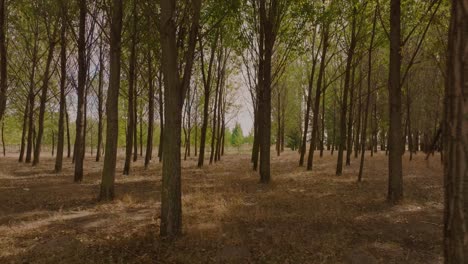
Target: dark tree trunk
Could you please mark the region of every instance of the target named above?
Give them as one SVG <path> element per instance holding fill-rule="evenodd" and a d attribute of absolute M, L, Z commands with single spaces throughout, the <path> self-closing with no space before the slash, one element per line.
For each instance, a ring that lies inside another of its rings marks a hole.
<path fill-rule="evenodd" d="M 65 118 L 66 90 L 66 83 L 67 73 L 66 69 L 67 63 L 67 38 L 66 34 L 67 28 L 67 1 L 62 0 L 60 4 L 61 4 L 61 24 L 60 43 L 61 47 L 60 54 L 60 93 L 58 131 L 57 153 L 56 158 L 54 171 L 58 173 L 62 171 L 63 161 L 64 141 L 65 125 L 64 127 Z"/>
<path fill-rule="evenodd" d="M 81 182 L 83 178 L 83 168 L 85 145 L 85 96 L 87 73 L 86 50 L 86 21 L 87 9 L 86 0 L 78 0 L 79 8 L 79 24 L 78 47 L 78 86 L 77 90 L 78 98 L 77 106 L 76 129 L 75 147 L 74 154 L 75 163 L 74 182 Z"/>
<path fill-rule="evenodd" d="M 154 86 L 153 79 L 152 56 L 151 52 L 149 50 L 148 55 L 148 83 L 149 87 L 148 92 L 148 100 L 149 98 L 148 107 L 148 119 L 147 142 L 145 160 L 145 168 L 147 168 L 152 158 L 153 146 L 154 119 L 154 110 L 155 112 L 154 101 L 155 91 Z"/>
<path fill-rule="evenodd" d="M 389 142 L 389 164 L 388 162 L 389 170 L 388 201 L 394 204 L 398 203 L 402 200 L 403 196 L 402 158 L 402 133 L 401 110 L 401 87 L 400 83 L 401 49 L 401 40 L 400 33 L 401 29 L 400 20 L 400 0 L 391 0 L 390 21 L 390 53 L 389 76 L 389 111 L 390 115 Z"/>
<path fill-rule="evenodd" d="M 71 148 L 70 128 L 69 125 L 69 115 L 68 113 L 66 99 L 64 104 L 65 108 L 65 113 L 66 123 L 67 141 L 67 158 L 70 158 L 71 156 L 72 149 Z"/>
<path fill-rule="evenodd" d="M 131 38 L 131 42 L 129 64 L 129 80 L 128 95 L 127 124 L 126 147 L 125 163 L 124 164 L 123 175 L 130 175 L 130 170 L 131 162 L 133 146 L 135 144 L 134 137 L 136 140 L 136 133 L 135 124 L 136 120 L 135 115 L 135 107 L 136 103 L 135 92 L 135 82 L 136 52 L 136 32 L 137 18 L 136 14 L 137 6 L 135 0 L 133 3 L 133 16 Z"/>
<path fill-rule="evenodd" d="M 39 163 L 43 136 L 44 130 L 44 122 L 46 107 L 47 97 L 49 85 L 49 81 L 51 77 L 50 70 L 51 65 L 54 53 L 55 46 L 57 42 L 56 41 L 56 29 L 55 27 L 51 37 L 49 35 L 49 46 L 44 75 L 43 76 L 41 91 L 39 112 L 38 129 L 32 165 L 35 166 Z"/>
<path fill-rule="evenodd" d="M 158 81 L 158 90 L 159 108 L 160 128 L 159 144 L 158 149 L 158 154 L 159 162 L 161 162 L 163 157 L 163 148 L 164 128 L 164 108 L 163 87 L 163 80 L 161 68 L 160 69 Z"/>
<path fill-rule="evenodd" d="M 204 95 L 203 118 L 201 130 L 200 146 L 198 160 L 198 167 L 202 167 L 204 164 L 205 147 L 206 143 L 206 137 L 209 119 L 209 103 L 211 91 L 212 82 L 213 74 L 212 75 L 215 52 L 217 48 L 219 33 L 217 32 L 215 36 L 215 39 L 211 46 L 208 68 L 207 74 L 205 71 L 205 61 L 202 42 L 202 38 L 199 38 L 200 53 L 201 53 L 200 59 L 204 90 Z"/>
<path fill-rule="evenodd" d="M 120 87 L 121 44 L 121 35 L 122 27 L 123 7 L 122 0 L 112 0 L 112 16 L 110 26 L 110 42 L 109 85 L 107 95 L 106 110 L 107 120 L 106 139 L 105 152 L 101 184 L 100 189 L 100 200 L 112 200 L 114 197 L 114 187 L 118 142 L 118 99 Z"/>
<path fill-rule="evenodd" d="M 271 131 L 271 108 L 272 74 L 272 65 L 273 49 L 276 39 L 276 32 L 279 21 L 278 16 L 278 0 L 270 0 L 267 11 L 265 0 L 260 0 L 260 6 L 259 10 L 260 18 L 260 26 L 263 30 L 264 37 L 261 46 L 264 46 L 263 66 L 263 70 L 258 72 L 261 73 L 263 81 L 261 88 L 259 119 L 260 141 L 260 183 L 270 183 L 270 153 Z"/>
<path fill-rule="evenodd" d="M 4 113 L 5 113 L 7 97 L 7 91 L 8 87 L 7 80 L 7 61 L 6 38 L 6 15 L 7 17 L 6 11 L 7 7 L 6 0 L 0 0 L 0 120 L 3 120 Z"/>
<path fill-rule="evenodd" d="M 371 92 L 371 88 L 372 66 L 372 55 L 373 47 L 375 36 L 376 23 L 377 15 L 378 10 L 376 9 L 374 13 L 372 28 L 372 33 L 370 43 L 368 50 L 368 64 L 367 87 L 367 92 L 363 123 L 362 124 L 361 147 L 361 155 L 359 171 L 358 180 L 361 183 L 363 175 L 364 161 L 366 148 L 366 142 L 368 118 L 370 102 Z"/>
<path fill-rule="evenodd" d="M 445 263 L 449 264 L 468 263 L 468 245 L 467 241 L 468 233 L 468 123 L 468 100 L 467 95 L 468 85 L 466 81 L 468 74 L 468 44 L 467 40 L 468 32 L 468 0 L 452 0 L 451 17 L 449 33 L 448 56 L 445 104 L 444 144 L 444 174 L 445 198 L 444 229 L 444 247 Z"/>
<path fill-rule="evenodd" d="M 347 130 L 348 128 L 347 136 L 346 161 L 346 165 L 349 166 L 351 162 L 351 157 L 353 148 L 353 123 L 354 105 L 355 85 L 355 73 L 356 65 L 353 65 L 352 74 L 352 81 L 350 93 L 349 112 Z"/>
<path fill-rule="evenodd" d="M 28 124 L 28 135 L 26 152 L 26 156 L 25 163 L 30 163 L 31 162 L 33 146 L 33 137 L 34 121 L 35 99 L 35 77 L 37 68 L 38 60 L 38 34 L 37 23 L 36 28 L 34 34 L 34 44 L 32 58 L 32 68 L 29 80 L 28 105 L 29 103 Z"/>
<path fill-rule="evenodd" d="M 102 135 L 103 131 L 104 101 L 103 94 L 104 76 L 104 72 L 105 68 L 104 61 L 103 40 L 101 35 L 101 37 L 99 49 L 99 74 L 98 93 L 97 97 L 98 103 L 98 139 L 97 143 L 96 162 L 99 162 L 101 157 L 102 141 L 103 140 Z"/>
<path fill-rule="evenodd" d="M 328 28 L 328 24 L 323 24 L 324 28 L 322 34 L 322 47 L 321 60 L 318 78 L 317 83 L 315 98 L 313 113 L 312 132 L 307 163 L 307 170 L 313 170 L 313 159 L 318 137 L 319 129 L 319 119 L 321 92 L 324 87 L 322 87 L 323 81 L 323 77 L 325 73 L 326 61 L 326 57 L 328 46 L 328 41 L 329 35 Z"/>
<path fill-rule="evenodd" d="M 348 100 L 348 96 L 350 88 L 351 70 L 357 40 L 356 39 L 356 7 L 353 7 L 352 21 L 351 30 L 351 37 L 349 50 L 347 52 L 347 57 L 344 88 L 342 104 L 341 104 L 340 127 L 340 134 L 338 150 L 338 158 L 337 162 L 336 175 L 338 176 L 342 175 L 343 165 L 343 154 L 346 143 L 347 135 L 346 127 L 346 123 Z"/>
<path fill-rule="evenodd" d="M 165 118 L 165 129 L 163 153 L 161 204 L 161 219 L 160 232 L 161 236 L 172 238 L 180 235 L 182 231 L 181 173 L 181 162 L 180 158 L 182 114 L 182 110 L 185 94 L 189 88 L 196 43 L 196 38 L 198 34 L 201 0 L 195 0 L 191 2 L 191 25 L 188 40 L 187 49 L 183 61 L 183 77 L 179 76 L 179 61 L 177 55 L 178 51 L 178 47 L 176 39 L 176 27 L 174 19 L 176 16 L 176 5 L 175 1 L 167 0 L 160 0 L 161 11 L 160 34 L 162 54 L 162 66 L 164 77 L 164 86 Z"/>
<path fill-rule="evenodd" d="M 301 144 L 300 151 L 300 155 L 299 166 L 303 166 L 306 149 L 307 141 L 307 137 L 309 126 L 310 117 L 310 113 L 312 102 L 312 97 L 313 83 L 315 74 L 315 70 L 318 59 L 318 56 L 319 52 L 317 52 L 313 57 L 312 65 L 310 74 L 308 82 L 308 90 L 306 106 L 306 110 L 304 118 L 304 125 Z M 316 35 L 317 29 L 315 28 L 314 30 L 312 46 L 312 50 L 316 49 L 315 48 Z M 321 43 L 319 46 L 319 50 L 321 48 L 320 47 Z"/>
<path fill-rule="evenodd" d="M 26 133 L 28 129 L 28 118 L 29 108 L 29 104 L 30 103 L 26 102 L 25 108 L 23 116 L 23 120 L 22 131 L 21 141 L 20 152 L 18 161 L 21 162 L 23 162 L 24 158 L 25 147 L 26 139 Z"/>

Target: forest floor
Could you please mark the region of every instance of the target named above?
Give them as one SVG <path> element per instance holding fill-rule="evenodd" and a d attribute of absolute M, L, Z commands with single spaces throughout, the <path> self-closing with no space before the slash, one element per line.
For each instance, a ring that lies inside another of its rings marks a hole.
<path fill-rule="evenodd" d="M 120 172 L 116 177 L 116 200 L 110 204 L 97 202 L 102 163 L 95 163 L 91 157 L 86 159 L 84 181 L 74 185 L 71 161 L 66 159 L 64 172 L 58 175 L 52 173 L 54 160 L 45 156 L 39 166 L 34 168 L 17 162 L 17 156 L 0 157 L 0 263 L 357 263 L 442 263 L 443 178 L 440 157 L 432 157 L 428 163 L 420 152 L 410 163 L 404 155 L 404 182 L 405 200 L 401 205 L 391 206 L 386 202 L 387 180 L 387 159 L 383 152 L 367 158 L 364 182 L 357 184 L 358 160 L 352 159 L 352 165 L 345 168 L 343 176 L 335 177 L 336 157 L 326 152 L 323 158 L 315 157 L 314 172 L 309 172 L 298 166 L 298 153 L 286 150 L 280 157 L 272 157 L 272 184 L 261 185 L 257 174 L 251 170 L 248 154 L 229 154 L 219 163 L 198 170 L 195 156 L 183 163 L 183 237 L 172 242 L 161 240 L 159 236 L 161 165 L 154 162 L 147 171 L 143 169 L 142 157 L 133 167 L 131 176 L 125 178 Z"/>

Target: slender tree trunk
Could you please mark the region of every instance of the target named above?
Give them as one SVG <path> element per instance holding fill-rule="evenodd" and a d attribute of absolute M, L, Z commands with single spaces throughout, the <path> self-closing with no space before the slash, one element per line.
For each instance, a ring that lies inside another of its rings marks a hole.
<path fill-rule="evenodd" d="M 347 136 L 346 126 L 346 122 L 348 102 L 348 96 L 350 88 L 351 70 L 357 40 L 356 39 L 356 7 L 353 7 L 352 21 L 351 30 L 351 37 L 349 50 L 347 52 L 347 59 L 345 77 L 342 106 L 341 105 L 340 128 L 340 134 L 338 150 L 338 158 L 337 162 L 336 175 L 338 176 L 342 175 L 343 165 L 343 154 L 346 143 Z"/>
<path fill-rule="evenodd" d="M 118 139 L 118 118 L 118 99 L 120 87 L 121 44 L 121 35 L 122 27 L 123 7 L 122 0 L 112 0 L 112 16 L 110 26 L 110 44 L 109 83 L 106 106 L 107 123 L 105 152 L 101 184 L 100 189 L 100 200 L 112 200 L 114 197 L 114 186 L 117 157 Z"/>
<path fill-rule="evenodd" d="M 83 168 L 85 145 L 85 95 L 87 74 L 86 51 L 86 21 L 87 9 L 86 0 L 78 0 L 79 8 L 79 23 L 78 46 L 78 87 L 77 91 L 78 97 L 77 107 L 76 128 L 75 148 L 74 153 L 75 165 L 74 182 L 81 182 L 83 178 Z"/>
<path fill-rule="evenodd" d="M 353 125 L 354 105 L 355 85 L 355 73 L 356 65 L 353 65 L 352 72 L 352 81 L 350 93 L 349 112 L 347 130 L 348 128 L 347 137 L 347 144 L 346 151 L 347 149 L 346 158 L 346 165 L 349 166 L 351 162 L 351 158 L 353 143 Z"/>
<path fill-rule="evenodd" d="M 323 81 L 323 77 L 325 73 L 326 62 L 327 58 L 328 41 L 329 35 L 328 28 L 328 24 L 324 24 L 323 34 L 321 59 L 320 67 L 319 72 L 317 83 L 315 98 L 313 113 L 312 134 L 309 150 L 308 158 L 307 163 L 307 170 L 313 170 L 313 160 L 314 154 L 316 147 L 319 130 L 319 119 L 321 92 L 324 87 L 322 87 Z"/>
<path fill-rule="evenodd" d="M 371 93 L 372 61 L 372 54 L 375 36 L 376 22 L 378 11 L 376 8 L 374 15 L 372 25 L 372 33 L 370 43 L 368 50 L 368 64 L 367 87 L 367 92 L 363 123 L 362 124 L 361 147 L 361 155 L 359 171 L 358 180 L 361 183 L 363 175 L 364 161 L 366 148 L 366 142 L 368 118 L 370 102 Z"/>
<path fill-rule="evenodd" d="M 131 42 L 129 64 L 129 75 L 128 98 L 127 121 L 126 150 L 125 160 L 124 164 L 123 175 L 130 175 L 130 170 L 134 138 L 136 138 L 135 123 L 136 122 L 135 115 L 135 104 L 136 100 L 135 95 L 135 82 L 136 52 L 136 29 L 137 19 L 136 13 L 137 7 L 135 0 L 133 3 L 133 16 L 131 38 Z"/>
<path fill-rule="evenodd" d="M 61 20 L 60 46 L 61 44 L 60 57 L 60 99 L 58 129 L 58 133 L 57 152 L 54 172 L 58 173 L 62 171 L 63 162 L 64 140 L 64 136 L 65 130 L 64 125 L 65 117 L 66 85 L 67 71 L 66 73 L 67 59 L 67 38 L 66 34 L 67 28 L 67 0 L 62 0 L 60 4 L 61 4 L 61 9 L 62 15 Z"/>
<path fill-rule="evenodd" d="M 303 166 L 306 149 L 307 141 L 307 137 L 309 126 L 310 117 L 310 113 L 312 102 L 312 92 L 316 66 L 318 60 L 318 56 L 319 52 L 317 52 L 313 57 L 312 65 L 310 74 L 308 82 L 308 90 L 306 106 L 306 110 L 304 118 L 304 125 L 301 144 L 300 151 L 300 155 L 299 166 Z M 316 49 L 315 48 L 316 34 L 317 30 L 315 27 L 314 29 L 312 46 L 312 50 Z M 319 46 L 319 50 L 321 48 L 320 47 L 321 43 Z"/>
<path fill-rule="evenodd" d="M 34 34 L 34 44 L 32 58 L 32 68 L 29 81 L 29 85 L 28 102 L 29 106 L 28 121 L 28 136 L 26 152 L 26 156 L 25 163 L 30 163 L 31 162 L 33 146 L 33 138 L 34 120 L 35 98 L 35 76 L 37 68 L 38 60 L 38 34 L 37 23 Z"/>
<path fill-rule="evenodd" d="M 22 133 L 21 140 L 20 153 L 18 161 L 21 162 L 23 162 L 24 158 L 25 146 L 26 137 L 26 133 L 28 129 L 28 118 L 29 108 L 29 104 L 30 103 L 26 102 L 23 117 Z"/>
<path fill-rule="evenodd" d="M 203 118 L 201 132 L 200 146 L 198 160 L 198 168 L 202 167 L 204 164 L 204 160 L 207 131 L 209 119 L 209 103 L 211 91 L 212 81 L 213 76 L 212 75 L 213 65 L 215 56 L 215 52 L 217 48 L 219 33 L 217 32 L 215 36 L 215 39 L 211 46 L 210 56 L 209 60 L 208 69 L 207 73 L 205 73 L 204 66 L 205 65 L 202 41 L 202 38 L 199 38 L 199 43 L 201 56 L 200 57 L 201 66 L 204 89 L 204 97 Z"/>
<path fill-rule="evenodd" d="M 362 118 L 361 114 L 362 108 L 362 90 L 363 76 L 362 65 L 361 63 L 360 72 L 360 79 L 358 93 L 358 102 L 357 119 L 356 124 L 357 126 L 355 135 L 354 154 L 354 159 L 358 158 L 360 144 L 361 130 L 361 126 Z"/>
<path fill-rule="evenodd" d="M 158 154 L 159 162 L 162 162 L 163 156 L 163 149 L 164 129 L 164 104 L 163 91 L 162 70 L 160 67 L 160 71 L 158 81 L 158 88 L 159 108 L 160 128 L 159 144 L 158 149 Z"/>
<path fill-rule="evenodd" d="M 55 46 L 57 42 L 55 38 L 56 38 L 56 28 L 54 28 L 54 32 L 52 34 L 51 39 L 49 39 L 49 46 L 44 75 L 43 78 L 43 83 L 41 88 L 41 92 L 39 112 L 38 129 L 36 141 L 36 147 L 35 145 L 33 160 L 32 165 L 35 166 L 39 163 L 43 136 L 44 130 L 44 121 L 46 109 L 47 96 L 48 92 L 49 85 L 49 81 L 51 77 L 50 70 L 51 65 L 54 53 Z"/>
<path fill-rule="evenodd" d="M 72 149 L 71 146 L 70 129 L 69 124 L 70 124 L 69 119 L 69 115 L 68 113 L 66 99 L 65 101 L 65 113 L 66 123 L 67 141 L 67 158 L 70 158 L 71 156 Z"/>
<path fill-rule="evenodd" d="M 138 110 L 137 112 L 138 106 L 138 102 L 137 83 L 137 74 L 135 74 L 135 80 L 134 85 L 135 83 L 134 92 L 134 108 L 133 112 L 134 116 L 133 131 L 133 162 L 136 162 L 138 158 Z"/>
<path fill-rule="evenodd" d="M 0 120 L 3 120 L 4 115 L 6 107 L 7 95 L 8 84 L 7 83 L 7 60 L 6 37 L 6 22 L 7 10 L 6 0 L 0 0 Z"/>
<path fill-rule="evenodd" d="M 148 119 L 147 142 L 145 160 L 145 168 L 147 168 L 152 158 L 153 144 L 154 121 L 154 110 L 155 112 L 154 101 L 155 92 L 153 80 L 152 56 L 149 50 L 148 55 L 148 84 L 149 82 L 148 97 L 149 101 L 148 106 Z"/>
<path fill-rule="evenodd" d="M 281 110 L 280 112 L 281 104 L 281 100 L 280 95 L 281 97 L 280 87 L 277 87 L 278 90 L 277 95 L 277 114 L 276 119 L 277 117 L 276 123 L 277 121 L 276 134 L 276 148 L 277 156 L 280 156 L 281 146 Z"/>
<path fill-rule="evenodd" d="M 101 35 L 99 50 L 99 72 L 98 95 L 97 97 L 98 101 L 98 139 L 97 143 L 96 162 L 99 162 L 101 157 L 102 142 L 103 138 L 102 136 L 103 130 L 104 102 L 103 94 L 104 78 L 104 72 L 105 68 L 104 61 L 103 40 Z"/>
<path fill-rule="evenodd" d="M 326 86 L 325 78 L 325 74 L 323 77 L 323 81 L 322 88 L 323 86 L 322 97 L 322 104 L 321 123 L 321 134 L 320 141 L 321 139 L 320 146 L 320 157 L 323 157 L 324 150 L 325 144 L 325 114 L 326 90 L 325 86 Z"/>

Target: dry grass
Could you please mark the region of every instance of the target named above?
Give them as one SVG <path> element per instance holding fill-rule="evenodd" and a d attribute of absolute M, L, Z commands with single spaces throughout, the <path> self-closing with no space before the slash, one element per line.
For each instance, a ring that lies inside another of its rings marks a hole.
<path fill-rule="evenodd" d="M 324 158 L 315 157 L 315 171 L 309 172 L 297 166 L 298 155 L 294 152 L 286 152 L 280 158 L 274 157 L 272 161 L 272 183 L 267 186 L 259 184 L 257 174 L 250 170 L 249 156 L 245 154 L 232 154 L 224 157 L 222 162 L 197 170 L 195 157 L 183 163 L 183 209 L 184 237 L 170 243 L 158 237 L 161 169 L 160 164 L 153 164 L 148 171 L 143 169 L 142 161 L 135 163 L 130 177 L 117 176 L 116 201 L 112 203 L 98 203 L 96 199 L 102 163 L 94 163 L 90 157 L 86 162 L 86 173 L 83 184 L 72 184 L 72 165 L 67 161 L 64 172 L 59 175 L 52 174 L 53 160 L 46 157 L 38 168 L 32 168 L 16 162 L 16 157 L 0 158 L 0 263 L 282 263 L 441 263 L 442 185 L 442 168 L 436 156 L 428 164 L 420 153 L 411 163 L 404 157 L 405 179 L 405 203 L 391 207 L 385 202 L 387 166 L 386 158 L 383 152 L 367 159 L 365 181 L 360 184 L 356 183 L 357 161 L 353 160 L 341 178 L 334 176 L 336 157 L 326 153 Z"/>

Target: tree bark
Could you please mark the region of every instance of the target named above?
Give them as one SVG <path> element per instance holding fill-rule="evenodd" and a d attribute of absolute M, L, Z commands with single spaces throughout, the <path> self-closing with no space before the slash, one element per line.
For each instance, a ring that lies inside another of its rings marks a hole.
<path fill-rule="evenodd" d="M 99 162 L 101 157 L 102 143 L 103 138 L 102 135 L 103 131 L 104 101 L 103 95 L 104 77 L 104 72 L 105 68 L 104 61 L 103 40 L 101 35 L 99 50 L 99 74 L 98 93 L 97 97 L 98 101 L 98 139 L 97 143 L 96 162 Z"/>
<path fill-rule="evenodd" d="M 343 154 L 346 143 L 347 134 L 346 127 L 346 121 L 348 100 L 348 96 L 350 88 L 350 79 L 352 63 L 357 40 L 356 39 L 356 7 L 353 7 L 352 16 L 351 35 L 350 46 L 347 52 L 347 57 L 343 97 L 341 108 L 340 125 L 340 134 L 338 150 L 338 158 L 337 162 L 336 175 L 338 176 L 342 175 L 343 165 Z"/>
<path fill-rule="evenodd" d="M 164 82 L 165 122 L 164 126 L 165 132 L 163 145 L 163 167 L 161 199 L 161 221 L 160 232 L 161 236 L 172 238 L 180 235 L 182 231 L 181 173 L 181 140 L 182 108 L 186 91 L 189 87 L 193 63 L 196 42 L 196 38 L 198 34 L 201 0 L 195 0 L 191 2 L 192 6 L 191 26 L 188 39 L 187 50 L 183 59 L 184 67 L 182 79 L 179 75 L 179 70 L 178 47 L 176 39 L 176 5 L 175 1 L 167 0 L 160 0 L 161 13 L 160 32 L 162 55 L 162 66 L 164 77 Z"/>
<path fill-rule="evenodd" d="M 62 171 L 63 161 L 64 141 L 65 125 L 64 127 L 65 118 L 66 85 L 67 73 L 66 69 L 67 65 L 67 37 L 66 33 L 67 29 L 67 1 L 65 0 L 60 1 L 61 7 L 61 22 L 60 43 L 61 47 L 60 52 L 60 93 L 58 131 L 57 152 L 54 171 L 58 173 Z"/>
<path fill-rule="evenodd" d="M 323 87 L 322 88 L 323 81 L 323 77 L 325 73 L 326 61 L 326 57 L 328 46 L 328 41 L 329 35 L 328 28 L 328 24 L 324 24 L 322 39 L 322 47 L 321 60 L 318 78 L 317 83 L 315 98 L 313 113 L 312 132 L 307 163 L 307 170 L 313 170 L 313 160 L 314 154 L 316 147 L 317 139 L 319 131 L 319 126 L 318 121 L 319 123 L 320 102 L 320 98 Z"/>
<path fill-rule="evenodd" d="M 136 1 L 133 1 L 133 14 L 130 50 L 129 67 L 129 76 L 128 97 L 127 120 L 126 149 L 125 161 L 124 164 L 123 175 L 129 175 L 130 171 L 132 152 L 135 143 L 134 138 L 136 139 L 136 133 L 135 124 L 136 120 L 135 115 L 135 105 L 136 101 L 135 94 L 135 82 L 136 52 L 136 26 L 137 22 L 136 9 L 137 8 Z"/>
<path fill-rule="evenodd" d="M 43 77 L 41 91 L 40 103 L 39 112 L 38 129 L 32 165 L 35 166 L 39 163 L 43 136 L 44 130 L 44 122 L 46 107 L 47 97 L 49 85 L 49 81 L 51 77 L 50 70 L 51 65 L 54 53 L 55 46 L 57 42 L 55 38 L 56 38 L 56 26 L 54 25 L 52 36 L 49 36 L 49 44 L 48 55 L 46 60 L 45 71 Z"/>
<path fill-rule="evenodd" d="M 83 168 L 85 145 L 85 96 L 87 73 L 86 50 L 86 23 L 87 9 L 86 0 L 78 0 L 79 10 L 79 24 L 78 47 L 78 81 L 77 96 L 78 94 L 76 125 L 76 132 L 74 156 L 75 163 L 74 182 L 81 182 L 83 178 Z"/>
<path fill-rule="evenodd" d="M 215 39 L 211 46 L 210 56 L 209 61 L 208 67 L 208 71 L 209 72 L 205 73 L 204 64 L 205 66 L 203 51 L 202 39 L 200 37 L 199 39 L 201 67 L 204 89 L 204 97 L 203 118 L 201 130 L 200 146 L 199 150 L 198 163 L 199 168 L 203 166 L 204 164 L 205 147 L 206 143 L 206 137 L 209 119 L 209 102 L 211 91 L 211 84 L 213 76 L 212 75 L 213 64 L 215 56 L 215 52 L 218 44 L 219 33 L 216 33 Z"/>
<path fill-rule="evenodd" d="M 444 246 L 445 264 L 467 263 L 468 259 L 468 157 L 468 104 L 467 92 L 468 86 L 466 79 L 468 75 L 468 0 L 452 0 L 451 17 L 449 32 L 448 54 L 447 69 L 444 122 L 443 128 L 444 132 L 444 169 L 445 202 L 444 225 Z"/>
<path fill-rule="evenodd" d="M 390 115 L 389 119 L 390 123 L 389 132 L 389 164 L 388 162 L 389 170 L 388 201 L 394 204 L 398 203 L 402 200 L 403 196 L 402 158 L 402 133 L 401 110 L 401 87 L 400 83 L 401 53 L 401 32 L 400 17 L 401 11 L 400 0 L 391 0 L 390 21 L 390 54 L 389 77 L 389 111 Z"/>
<path fill-rule="evenodd" d="M 313 83 L 315 74 L 315 70 L 318 59 L 318 55 L 319 53 L 318 51 L 313 57 L 311 70 L 308 82 L 308 91 L 306 105 L 306 110 L 304 118 L 304 125 L 301 144 L 300 151 L 300 155 L 299 166 L 303 166 L 306 149 L 307 141 L 307 137 L 309 126 L 310 117 L 310 113 L 312 101 L 312 97 Z M 314 28 L 313 40 L 312 45 L 312 50 L 316 49 L 315 48 L 316 34 L 317 30 L 318 29 Z M 320 43 L 319 48 L 319 50 L 321 45 Z"/>
<path fill-rule="evenodd" d="M 8 87 L 7 78 L 7 61 L 6 38 L 6 11 L 7 9 L 6 0 L 0 0 L 0 120 L 2 120 L 5 112 L 7 99 L 7 91 Z"/>
<path fill-rule="evenodd" d="M 154 110 L 155 112 L 154 101 L 155 91 L 154 86 L 153 79 L 152 56 L 151 52 L 149 50 L 148 55 L 148 83 L 149 87 L 148 92 L 148 100 L 149 98 L 148 107 L 148 119 L 147 142 L 145 158 L 145 168 L 148 168 L 150 162 L 152 158 L 153 144 L 154 122 Z"/>
<path fill-rule="evenodd" d="M 114 197 L 114 187 L 118 142 L 118 118 L 118 99 L 120 87 L 121 44 L 121 35 L 122 27 L 123 7 L 122 0 L 112 0 L 112 12 L 110 36 L 110 42 L 109 85 L 107 93 L 106 111 L 107 119 L 106 139 L 105 152 L 99 200 L 112 200 Z"/>
<path fill-rule="evenodd" d="M 372 33 L 370 43 L 368 50 L 368 63 L 367 86 L 367 92 L 363 123 L 362 124 L 361 147 L 361 154 L 360 165 L 359 169 L 358 182 L 362 181 L 363 174 L 364 162 L 366 147 L 366 138 L 367 134 L 368 118 L 371 93 L 372 61 L 372 54 L 375 36 L 376 22 L 378 12 L 377 8 L 374 13 L 372 29 Z"/>

